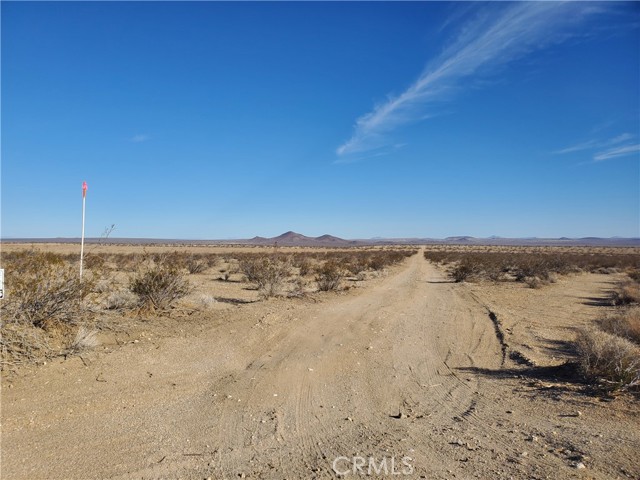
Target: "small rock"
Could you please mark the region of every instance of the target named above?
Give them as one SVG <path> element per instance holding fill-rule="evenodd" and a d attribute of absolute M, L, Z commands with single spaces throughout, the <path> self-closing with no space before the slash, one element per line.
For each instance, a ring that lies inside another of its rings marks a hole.
<path fill-rule="evenodd" d="M 353 422 L 353 419 L 350 417 L 346 417 L 346 420 L 352 422 Z"/>
<path fill-rule="evenodd" d="M 578 462 L 573 466 L 577 469 L 586 469 L 586 468 L 585 464 L 581 462 Z"/>

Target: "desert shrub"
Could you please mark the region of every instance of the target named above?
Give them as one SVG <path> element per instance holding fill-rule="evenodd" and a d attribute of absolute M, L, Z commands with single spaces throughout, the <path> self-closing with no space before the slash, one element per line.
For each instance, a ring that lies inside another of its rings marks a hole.
<path fill-rule="evenodd" d="M 239 269 L 245 277 L 249 283 L 257 283 L 259 275 L 258 276 L 259 264 L 259 259 L 252 257 L 243 257 L 239 259 Z"/>
<path fill-rule="evenodd" d="M 640 303 L 640 284 L 632 281 L 628 281 L 619 284 L 612 294 L 612 303 L 615 305 L 623 305 L 636 304 Z"/>
<path fill-rule="evenodd" d="M 640 349 L 634 344 L 628 340 L 602 331 L 585 329 L 580 331 L 576 342 L 579 358 L 580 369 L 588 380 L 597 384 L 607 390 L 614 390 L 622 388 L 633 389 L 640 387 Z"/>
<path fill-rule="evenodd" d="M 293 257 L 292 266 L 298 268 L 300 276 L 307 276 L 311 272 L 312 268 L 312 264 L 309 258 L 303 255 L 297 255 Z"/>
<path fill-rule="evenodd" d="M 101 269 L 105 267 L 105 259 L 103 256 L 92 253 L 88 253 L 84 255 L 83 262 L 83 268 L 91 270 Z"/>
<path fill-rule="evenodd" d="M 474 275 L 477 269 L 473 263 L 467 259 L 464 259 L 455 266 L 450 270 L 449 274 L 454 281 L 458 283 L 466 281 L 471 278 L 472 275 Z"/>
<path fill-rule="evenodd" d="M 344 265 L 347 270 L 350 274 L 354 276 L 358 276 L 359 274 L 368 270 L 370 263 L 368 258 L 366 254 L 359 253 L 352 256 Z"/>
<path fill-rule="evenodd" d="M 240 263 L 240 268 L 250 283 L 254 283 L 262 296 L 266 298 L 272 297 L 278 295 L 281 291 L 284 283 L 290 272 L 290 264 L 285 260 L 281 258 L 277 255 L 242 259 Z"/>
<path fill-rule="evenodd" d="M 204 272 L 209 266 L 209 262 L 205 259 L 199 257 L 195 255 L 191 255 L 186 258 L 185 263 L 186 268 L 190 274 L 195 274 Z"/>
<path fill-rule="evenodd" d="M 4 321 L 0 327 L 0 358 L 3 369 L 23 364 L 41 361 L 49 356 L 51 352 L 51 347 L 47 333 L 42 328 L 36 328 L 31 325 L 16 323 L 6 323 Z"/>
<path fill-rule="evenodd" d="M 533 283 L 539 286 L 544 282 L 548 280 L 551 269 L 551 265 L 546 258 L 538 258 L 527 256 L 527 258 L 523 258 L 512 267 L 512 271 L 516 281 L 528 283 L 536 277 L 537 281 Z"/>
<path fill-rule="evenodd" d="M 630 279 L 638 283 L 640 283 L 640 269 L 636 269 L 628 272 L 628 277 L 629 275 Z"/>
<path fill-rule="evenodd" d="M 367 267 L 375 271 L 379 271 L 383 269 L 387 263 L 384 258 L 383 254 L 374 253 L 370 257 L 367 263 Z"/>
<path fill-rule="evenodd" d="M 132 292 L 138 296 L 140 306 L 151 309 L 166 310 L 177 300 L 187 295 L 191 289 L 189 283 L 177 267 L 173 258 L 164 259 L 160 258 L 152 263 L 145 266 L 136 274 L 130 279 L 129 288 Z"/>
<path fill-rule="evenodd" d="M 621 313 L 602 319 L 599 323 L 599 327 L 606 332 L 625 338 L 640 345 L 640 307 L 633 307 Z"/>
<path fill-rule="evenodd" d="M 95 286 L 96 278 L 88 272 L 80 281 L 78 266 L 65 261 L 62 257 L 54 254 L 28 251 L 15 256 L 6 266 L 6 276 L 7 298 L 2 302 L 3 322 L 18 322 L 27 323 L 37 327 L 44 327 L 51 322 L 74 323 L 89 312 L 85 300 Z"/>
<path fill-rule="evenodd" d="M 218 264 L 220 259 L 219 259 L 218 255 L 212 254 L 208 254 L 206 257 L 206 261 L 208 265 L 210 268 L 214 267 Z"/>
<path fill-rule="evenodd" d="M 342 270 L 336 262 L 329 260 L 317 269 L 316 277 L 315 279 L 320 291 L 333 291 L 338 290 L 343 276 Z"/>

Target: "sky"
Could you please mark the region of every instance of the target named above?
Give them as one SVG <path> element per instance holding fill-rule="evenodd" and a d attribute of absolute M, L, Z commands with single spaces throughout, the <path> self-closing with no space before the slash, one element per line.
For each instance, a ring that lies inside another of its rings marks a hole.
<path fill-rule="evenodd" d="M 1 2 L 1 237 L 80 237 L 83 181 L 87 181 L 86 236 L 97 237 L 113 224 L 112 237 L 218 239 L 276 236 L 290 229 L 311 236 L 330 234 L 346 238 L 478 236 L 529 237 L 640 236 L 640 2 L 490 2 Z"/>

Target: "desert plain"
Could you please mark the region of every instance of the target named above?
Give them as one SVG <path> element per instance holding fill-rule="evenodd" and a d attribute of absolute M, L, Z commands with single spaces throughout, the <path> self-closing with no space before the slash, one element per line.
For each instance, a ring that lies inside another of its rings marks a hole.
<path fill-rule="evenodd" d="M 628 279 L 628 270 L 612 268 L 572 271 L 540 284 L 501 279 L 453 280 L 451 264 L 428 259 L 431 253 L 497 253 L 547 255 L 639 256 L 638 248 L 601 248 L 413 246 L 340 249 L 287 247 L 102 245 L 88 247 L 88 256 L 107 260 L 88 262 L 87 275 L 98 269 L 102 272 L 87 300 L 86 323 L 92 342 L 69 349 L 55 327 L 47 335 L 51 349 L 22 361 L 18 352 L 11 356 L 3 343 L 2 406 L 2 479 L 172 478 L 198 479 L 396 478 L 459 479 L 640 479 L 640 403 L 633 389 L 605 389 L 581 375 L 575 344 L 577 332 L 633 306 L 614 305 L 611 292 Z M 182 272 L 190 291 L 166 308 L 145 308 L 118 300 L 136 274 L 135 267 L 121 267 L 112 259 L 121 256 L 176 254 L 214 258 L 195 273 Z M 239 256 L 280 257 L 288 265 L 278 290 L 268 295 L 244 275 Z M 60 244 L 33 245 L 5 243 L 2 247 L 5 258 L 33 249 L 61 255 L 74 255 L 78 245 Z M 337 287 L 319 292 L 316 269 L 329 256 L 341 273 Z M 400 251 L 402 258 L 384 265 L 367 264 L 367 254 Z M 354 254 L 365 258 L 361 272 L 346 267 Z"/>

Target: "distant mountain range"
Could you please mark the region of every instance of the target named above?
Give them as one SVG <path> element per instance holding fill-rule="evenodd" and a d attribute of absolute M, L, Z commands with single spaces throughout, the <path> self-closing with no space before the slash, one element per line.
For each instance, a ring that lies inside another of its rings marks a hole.
<path fill-rule="evenodd" d="M 453 236 L 442 239 L 428 238 L 387 238 L 357 239 L 349 240 L 326 234 L 316 237 L 310 237 L 293 231 L 289 231 L 278 236 L 269 238 L 257 236 L 250 239 L 216 240 L 160 239 L 134 238 L 88 238 L 84 240 L 88 243 L 124 244 L 181 244 L 204 245 L 204 244 L 278 246 L 323 247 L 341 247 L 375 245 L 422 245 L 437 244 L 460 245 L 549 246 L 613 246 L 640 247 L 640 238 L 622 238 L 618 237 L 604 238 L 597 237 L 569 238 L 565 237 L 559 238 L 506 238 L 495 236 L 487 238 L 479 238 L 468 236 Z M 59 238 L 3 238 L 1 242 L 26 243 L 80 243 L 80 238 Z"/>

